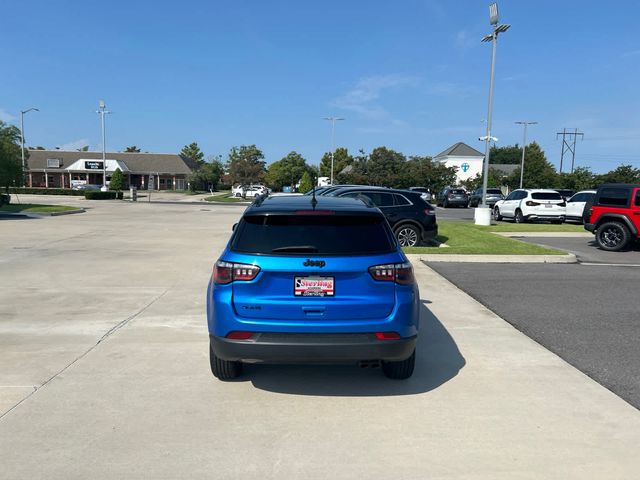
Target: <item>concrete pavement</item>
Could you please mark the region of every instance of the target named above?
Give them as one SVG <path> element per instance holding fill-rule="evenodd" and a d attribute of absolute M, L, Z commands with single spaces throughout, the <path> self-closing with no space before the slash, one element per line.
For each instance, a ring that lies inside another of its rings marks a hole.
<path fill-rule="evenodd" d="M 212 267 L 242 209 L 216 206 L 132 204 L 120 202 L 93 202 L 85 214 L 24 221 L 4 221 L 0 249 L 0 386 L 0 462 L 3 478 L 217 478 L 380 478 L 524 479 L 529 478 L 626 479 L 635 477 L 640 466 L 635 447 L 640 443 L 640 412 L 521 333 L 421 263 L 415 262 L 422 295 L 422 328 L 415 375 L 407 382 L 388 381 L 378 370 L 362 370 L 355 367 L 249 366 L 242 381 L 223 383 L 211 378 L 208 362 L 208 342 L 204 313 L 205 287 Z"/>

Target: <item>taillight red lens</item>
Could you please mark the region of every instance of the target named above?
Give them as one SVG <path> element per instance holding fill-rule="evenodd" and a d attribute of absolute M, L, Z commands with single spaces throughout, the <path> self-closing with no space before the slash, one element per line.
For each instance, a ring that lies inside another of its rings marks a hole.
<path fill-rule="evenodd" d="M 566 207 L 566 202 L 564 201 L 560 203 L 559 202 L 558 206 L 565 207 Z"/>
<path fill-rule="evenodd" d="M 376 332 L 375 335 L 378 340 L 396 340 L 401 338 L 399 334 L 395 332 Z"/>
<path fill-rule="evenodd" d="M 215 263 L 213 275 L 214 277 L 214 283 L 219 284 L 227 284 L 233 282 L 233 264 L 227 262 L 219 261 Z"/>
<path fill-rule="evenodd" d="M 232 331 L 226 335 L 227 340 L 228 339 L 237 340 L 246 340 L 250 339 L 253 335 L 253 332 L 243 331 Z"/>
<path fill-rule="evenodd" d="M 381 281 L 390 281 L 402 285 L 410 285 L 416 282 L 413 273 L 412 265 L 408 262 L 407 263 L 397 264 L 389 264 L 373 266 L 369 268 L 369 272 L 374 280 Z"/>
<path fill-rule="evenodd" d="M 374 279 L 380 281 L 394 281 L 395 277 L 395 264 L 387 264 L 385 265 L 381 265 L 373 266 L 369 268 L 369 272 Z"/>
<path fill-rule="evenodd" d="M 540 204 L 541 203 L 531 201 L 527 201 L 526 204 L 528 206 L 539 206 Z"/>
<path fill-rule="evenodd" d="M 228 284 L 234 281 L 249 281 L 255 279 L 260 271 L 260 267 L 252 265 L 219 261 L 215 263 L 213 275 L 215 284 Z"/>
<path fill-rule="evenodd" d="M 429 209 L 425 209 L 424 212 L 427 215 L 433 215 L 435 216 L 436 214 L 435 209 L 431 210 Z"/>

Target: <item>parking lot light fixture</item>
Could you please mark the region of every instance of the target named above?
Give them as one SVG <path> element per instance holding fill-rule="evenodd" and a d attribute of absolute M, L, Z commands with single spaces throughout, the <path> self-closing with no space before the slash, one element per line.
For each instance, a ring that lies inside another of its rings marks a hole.
<path fill-rule="evenodd" d="M 334 183 L 334 162 L 335 140 L 335 121 L 342 121 L 346 118 L 334 117 L 324 117 L 324 120 L 330 121 L 332 122 L 331 139 L 331 163 L 330 182 L 332 186 Z"/>
<path fill-rule="evenodd" d="M 99 100 L 99 108 L 96 113 L 100 114 L 101 120 L 102 142 L 102 151 L 103 173 L 103 182 L 102 191 L 107 191 L 106 178 L 106 145 L 105 122 L 105 114 L 110 114 L 111 112 L 106 109 L 106 105 L 104 100 Z"/>
<path fill-rule="evenodd" d="M 520 181 L 519 188 L 522 189 L 523 187 L 523 177 L 524 167 L 525 155 L 527 136 L 527 125 L 534 125 L 539 122 L 516 121 L 515 124 L 519 124 L 524 126 L 523 140 L 522 149 L 521 170 L 520 177 Z"/>
<path fill-rule="evenodd" d="M 21 153 L 22 163 L 23 181 L 24 185 L 25 165 L 25 146 L 24 123 L 24 115 L 31 111 L 39 111 L 39 109 L 34 107 L 25 110 L 21 110 L 21 130 L 20 128 L 21 136 Z"/>
<path fill-rule="evenodd" d="M 492 120 L 493 97 L 497 39 L 499 34 L 507 31 L 511 26 L 507 24 L 499 24 L 499 16 L 497 4 L 494 3 L 489 6 L 490 25 L 494 26 L 492 33 L 486 35 L 482 38 L 482 42 L 492 42 L 492 55 L 488 105 L 488 111 L 486 127 L 485 144 L 485 156 L 483 170 L 482 208 L 487 209 L 486 197 L 486 193 L 488 185 L 488 180 L 490 153 L 490 148 Z M 476 223 L 485 224 L 488 217 L 486 213 L 484 215 L 476 216 Z"/>

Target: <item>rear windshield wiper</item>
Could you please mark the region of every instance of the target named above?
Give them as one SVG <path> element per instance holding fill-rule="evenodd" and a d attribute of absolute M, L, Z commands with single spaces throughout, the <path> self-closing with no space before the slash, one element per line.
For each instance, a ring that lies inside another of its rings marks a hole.
<path fill-rule="evenodd" d="M 272 252 L 291 252 L 295 253 L 296 252 L 305 253 L 307 252 L 314 253 L 318 251 L 317 247 L 310 245 L 295 245 L 289 246 L 280 247 L 272 249 Z"/>

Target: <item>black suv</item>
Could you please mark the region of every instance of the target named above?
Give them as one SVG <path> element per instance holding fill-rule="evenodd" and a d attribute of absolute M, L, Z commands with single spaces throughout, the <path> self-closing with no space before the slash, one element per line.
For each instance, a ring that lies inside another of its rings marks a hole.
<path fill-rule="evenodd" d="M 433 206 L 421 198 L 420 192 L 394 189 L 361 186 L 359 187 L 345 187 L 331 192 L 326 196 L 359 198 L 367 203 L 375 205 L 383 212 L 399 243 L 403 247 L 417 246 L 421 243 L 437 237 L 438 228 L 436 220 L 436 212 Z"/>
<path fill-rule="evenodd" d="M 599 187 L 592 202 L 586 204 L 583 215 L 585 229 L 595 234 L 597 243 L 602 249 L 610 251 L 618 251 L 627 247 L 634 241 L 640 239 L 640 185 L 626 184 L 606 184 Z"/>

